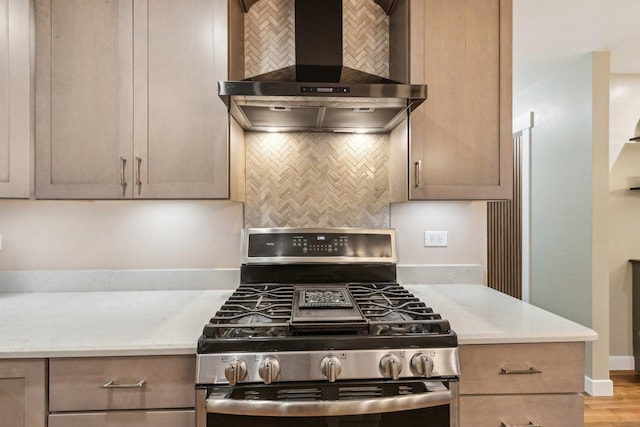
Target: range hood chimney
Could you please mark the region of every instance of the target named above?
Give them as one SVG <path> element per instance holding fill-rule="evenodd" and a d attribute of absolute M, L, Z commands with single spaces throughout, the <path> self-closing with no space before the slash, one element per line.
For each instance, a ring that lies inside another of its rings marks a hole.
<path fill-rule="evenodd" d="M 221 81 L 218 86 L 220 98 L 225 102 L 231 114 L 246 131 L 302 131 L 388 133 L 405 119 L 407 115 L 426 99 L 427 90 L 426 85 L 409 85 L 343 66 L 343 21 L 342 0 L 295 0 L 295 65 L 239 81 Z M 383 6 L 380 1 L 375 0 L 387 13 L 391 13 L 393 8 Z M 248 8 L 257 1 L 243 0 L 249 1 Z"/>

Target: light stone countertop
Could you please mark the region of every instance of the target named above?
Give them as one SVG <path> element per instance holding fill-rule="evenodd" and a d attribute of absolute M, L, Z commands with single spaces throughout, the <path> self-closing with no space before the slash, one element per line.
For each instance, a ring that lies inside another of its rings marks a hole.
<path fill-rule="evenodd" d="M 231 293 L 231 290 L 177 290 L 173 291 L 141 291 L 0 293 L 0 358 L 78 357 L 99 356 L 195 354 L 197 340 L 204 325 Z M 588 341 L 597 339 L 597 334 L 590 329 L 480 285 L 407 285 L 406 287 L 449 320 L 461 344 L 517 343 L 530 342 Z"/>
<path fill-rule="evenodd" d="M 198 291 L 65 292 L 43 293 L 0 293 L 0 358 L 14 358 L 161 355 L 195 354 L 196 344 L 204 325 L 233 291 Z"/>
<path fill-rule="evenodd" d="M 449 320 L 452 329 L 457 333 L 459 344 L 483 344 L 549 342 L 590 341 L 596 340 L 598 336 L 595 331 L 572 321 L 482 285 L 406 285 L 405 287 L 431 307 L 444 318 Z"/>

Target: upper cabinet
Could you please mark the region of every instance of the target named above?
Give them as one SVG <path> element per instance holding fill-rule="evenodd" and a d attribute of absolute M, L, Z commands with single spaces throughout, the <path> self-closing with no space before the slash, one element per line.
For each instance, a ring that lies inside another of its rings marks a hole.
<path fill-rule="evenodd" d="M 36 198 L 120 199 L 126 198 L 228 198 L 228 153 L 226 108 L 217 96 L 217 81 L 227 77 L 226 31 L 227 25 L 227 2 L 216 0 L 164 0 L 144 1 L 120 0 L 109 2 L 94 0 L 36 0 Z"/>
<path fill-rule="evenodd" d="M 512 0 L 422 0 L 410 2 L 410 74 L 412 83 L 426 83 L 428 87 L 428 98 L 410 117 L 410 146 L 408 151 L 409 164 L 404 176 L 408 176 L 408 199 L 421 200 L 507 199 L 512 197 L 513 142 L 512 137 Z"/>
<path fill-rule="evenodd" d="M 0 0 L 0 197 L 13 198 L 28 198 L 30 191 L 30 156 L 32 132 L 31 119 L 31 70 L 30 53 L 30 13 L 29 0 Z"/>

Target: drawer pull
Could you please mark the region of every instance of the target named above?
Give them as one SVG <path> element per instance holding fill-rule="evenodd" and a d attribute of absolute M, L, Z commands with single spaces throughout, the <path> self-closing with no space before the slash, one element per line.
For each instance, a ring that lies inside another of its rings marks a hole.
<path fill-rule="evenodd" d="M 524 425 L 506 424 L 508 423 L 503 422 L 501 423 L 501 427 L 542 427 L 538 424 L 534 422 L 536 421 L 530 421 L 528 424 Z"/>
<path fill-rule="evenodd" d="M 534 367 L 532 367 L 526 370 L 511 370 L 503 367 L 502 369 L 501 367 L 501 374 L 506 375 L 523 375 L 538 374 L 542 373 L 542 371 L 537 369 Z"/>
<path fill-rule="evenodd" d="M 145 383 L 145 380 L 141 380 L 138 382 L 134 384 L 118 384 L 114 383 L 114 380 L 110 380 L 110 381 L 102 385 L 102 388 L 140 388 L 144 387 Z"/>

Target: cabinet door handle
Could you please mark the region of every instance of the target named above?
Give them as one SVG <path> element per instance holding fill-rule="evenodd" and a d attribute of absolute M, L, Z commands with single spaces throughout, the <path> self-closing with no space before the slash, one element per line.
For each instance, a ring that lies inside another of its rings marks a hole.
<path fill-rule="evenodd" d="M 101 386 L 103 388 L 140 388 L 144 387 L 145 383 L 145 380 L 140 380 L 139 382 L 132 384 L 117 384 L 113 381 L 115 380 L 111 380 Z"/>
<path fill-rule="evenodd" d="M 421 164 L 422 164 L 421 160 L 415 162 L 414 166 L 414 170 L 415 186 L 416 188 L 421 186 Z"/>
<path fill-rule="evenodd" d="M 534 421 L 530 421 L 528 424 L 524 425 L 520 425 L 510 424 L 503 422 L 501 423 L 501 427 L 543 427 Z"/>
<path fill-rule="evenodd" d="M 530 367 L 529 369 L 525 370 L 511 370 L 507 368 L 502 367 L 501 370 L 501 374 L 506 375 L 525 375 L 538 374 L 542 373 L 542 371 L 537 369 L 534 367 Z"/>
<path fill-rule="evenodd" d="M 125 197 L 126 193 L 127 184 L 125 174 L 125 169 L 127 161 L 124 157 L 120 157 L 120 161 L 121 167 L 120 174 L 121 182 L 120 184 L 122 188 L 122 197 Z"/>
<path fill-rule="evenodd" d="M 141 168 L 142 158 L 140 157 L 136 157 L 136 164 L 137 162 L 136 169 L 136 185 L 138 189 L 138 195 L 142 194 L 141 193 L 142 182 L 141 179 Z"/>

